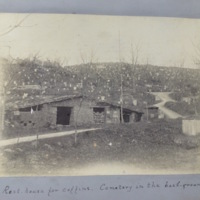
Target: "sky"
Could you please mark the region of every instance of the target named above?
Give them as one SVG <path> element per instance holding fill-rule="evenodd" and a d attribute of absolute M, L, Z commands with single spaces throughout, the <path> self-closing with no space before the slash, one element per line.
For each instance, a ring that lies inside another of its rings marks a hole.
<path fill-rule="evenodd" d="M 198 47 L 200 47 L 200 19 L 171 18 L 149 17 L 104 16 L 90 15 L 77 15 L 55 14 L 0 14 L 0 56 L 3 57 L 25 58 L 37 55 L 40 60 L 47 60 L 58 61 L 65 65 L 70 65 L 79 64 L 83 62 L 119 62 L 117 61 L 131 62 L 131 56 L 138 57 L 138 64 L 149 64 L 161 66 L 173 66 L 193 68 L 196 67 L 195 60 Z"/>

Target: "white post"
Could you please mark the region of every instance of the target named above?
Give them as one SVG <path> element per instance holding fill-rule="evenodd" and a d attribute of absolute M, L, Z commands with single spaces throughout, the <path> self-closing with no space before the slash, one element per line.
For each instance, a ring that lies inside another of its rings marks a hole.
<path fill-rule="evenodd" d="M 149 119 L 148 115 L 149 115 L 148 109 L 148 105 L 146 101 L 146 105 L 147 115 L 147 122 Z"/>

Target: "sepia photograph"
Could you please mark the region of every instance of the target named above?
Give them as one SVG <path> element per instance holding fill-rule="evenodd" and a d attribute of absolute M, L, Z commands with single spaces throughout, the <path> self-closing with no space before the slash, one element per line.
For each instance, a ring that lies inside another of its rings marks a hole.
<path fill-rule="evenodd" d="M 0 176 L 75 176 L 98 175 L 175 174 L 200 174 L 200 26 L 200 19 L 154 17 L 141 17 L 62 14 L 14 14 L 0 13 L 0 20 L 0 165 Z"/>

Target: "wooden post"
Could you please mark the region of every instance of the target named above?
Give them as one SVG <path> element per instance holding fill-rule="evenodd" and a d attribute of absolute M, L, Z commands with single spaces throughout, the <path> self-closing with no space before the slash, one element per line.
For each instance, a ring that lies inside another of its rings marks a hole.
<path fill-rule="evenodd" d="M 123 85 L 122 87 L 123 82 L 122 77 L 122 73 L 121 75 L 121 97 L 120 101 L 121 105 L 121 123 L 124 123 L 123 114 Z"/>

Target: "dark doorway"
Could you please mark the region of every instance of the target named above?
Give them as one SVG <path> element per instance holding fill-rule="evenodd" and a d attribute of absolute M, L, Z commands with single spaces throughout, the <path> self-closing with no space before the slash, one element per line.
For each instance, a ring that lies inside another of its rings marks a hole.
<path fill-rule="evenodd" d="M 73 108 L 69 107 L 57 107 L 57 121 L 56 123 L 60 125 L 69 125 L 70 123 L 71 109 Z"/>
<path fill-rule="evenodd" d="M 130 122 L 130 118 L 131 112 L 125 111 L 123 111 L 123 118 L 125 123 L 129 123 Z"/>
<path fill-rule="evenodd" d="M 131 111 L 129 111 L 123 110 L 123 119 L 124 123 L 129 123 L 130 121 L 130 119 Z M 121 110 L 120 113 L 120 121 L 122 121 L 121 116 Z"/>
<path fill-rule="evenodd" d="M 136 113 L 135 116 L 135 121 L 137 122 L 141 121 L 142 113 Z"/>
<path fill-rule="evenodd" d="M 124 113 L 123 115 L 124 121 L 125 123 L 129 123 L 130 121 L 130 117 L 129 113 Z"/>

